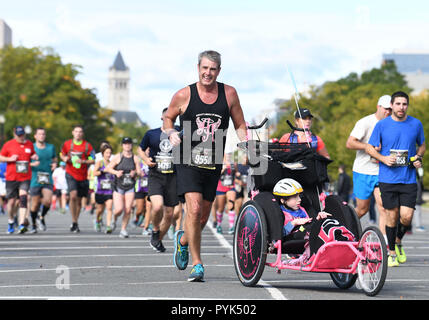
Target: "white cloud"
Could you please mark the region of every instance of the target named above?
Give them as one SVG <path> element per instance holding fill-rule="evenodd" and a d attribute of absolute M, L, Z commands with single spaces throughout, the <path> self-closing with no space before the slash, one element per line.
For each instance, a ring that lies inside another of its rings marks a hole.
<path fill-rule="evenodd" d="M 341 2 L 326 7 L 310 10 L 314 5 L 300 8 L 271 1 L 257 10 L 222 10 L 226 6 L 223 2 L 215 12 L 213 4 L 208 11 L 201 4 L 193 3 L 199 10 L 192 10 L 190 5 L 178 11 L 179 6 L 168 3 L 169 7 L 142 2 L 134 3 L 125 0 L 117 5 L 91 2 L 83 10 L 82 3 L 62 2 L 49 11 L 45 5 L 43 14 L 17 16 L 7 21 L 14 31 L 14 43 L 29 46 L 52 46 L 61 56 L 64 62 L 78 64 L 84 67 L 80 79 L 85 86 L 97 89 L 102 106 L 107 104 L 107 73 L 119 49 L 131 71 L 131 106 L 152 126 L 159 125 L 159 111 L 169 103 L 173 94 L 182 87 L 197 80 L 197 53 L 205 49 L 215 49 L 222 53 L 222 70 L 219 80 L 236 86 L 247 118 L 255 116 L 259 110 L 269 107 L 275 98 L 291 98 L 293 89 L 286 67 L 292 67 L 299 91 L 311 84 L 320 84 L 327 80 L 334 80 L 351 72 L 359 72 L 378 65 L 381 61 L 381 54 L 404 48 L 429 50 L 423 40 L 429 27 L 425 19 L 413 19 L 414 12 L 404 16 L 399 24 L 396 16 L 398 8 L 384 6 L 382 19 L 375 5 L 345 7 Z M 252 2 L 252 8 L 258 8 L 256 4 Z"/>

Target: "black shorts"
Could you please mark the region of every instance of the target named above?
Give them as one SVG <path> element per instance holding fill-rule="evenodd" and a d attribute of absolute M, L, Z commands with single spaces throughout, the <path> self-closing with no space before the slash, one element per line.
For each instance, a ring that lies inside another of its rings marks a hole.
<path fill-rule="evenodd" d="M 147 192 L 135 192 L 135 199 L 144 199 L 148 194 Z"/>
<path fill-rule="evenodd" d="M 379 186 L 383 205 L 384 208 L 389 210 L 403 206 L 411 208 L 415 208 L 417 196 L 417 184 L 392 184 L 379 182 Z"/>
<path fill-rule="evenodd" d="M 148 177 L 148 197 L 155 195 L 159 195 L 163 196 L 164 204 L 165 206 L 172 207 L 176 206 L 179 202 L 176 189 L 176 178 L 177 178 L 175 173 L 164 174 L 160 173 L 155 170 L 150 170 Z"/>
<path fill-rule="evenodd" d="M 23 181 L 6 181 L 6 199 L 18 198 L 19 196 L 19 190 L 23 190 L 28 192 L 30 185 L 31 180 L 27 180 Z"/>
<path fill-rule="evenodd" d="M 33 196 L 41 196 L 42 194 L 42 189 L 48 189 L 52 191 L 53 191 L 53 185 L 49 184 L 46 185 L 33 187 L 30 187 L 30 195 Z"/>
<path fill-rule="evenodd" d="M 106 204 L 104 203 L 108 200 L 111 200 L 113 198 L 112 195 L 113 194 L 99 194 L 95 193 L 95 202 L 98 204 Z"/>
<path fill-rule="evenodd" d="M 197 192 L 202 194 L 204 200 L 208 201 L 213 202 L 216 196 L 216 191 L 218 183 L 221 173 L 222 166 L 216 166 L 215 170 L 204 169 L 186 165 L 177 165 L 177 194 L 183 198 L 186 193 L 193 192 Z"/>
<path fill-rule="evenodd" d="M 76 190 L 77 191 L 77 195 L 79 198 L 88 197 L 89 185 L 89 184 L 88 180 L 78 181 L 72 177 L 72 176 L 67 173 L 66 174 L 66 179 L 69 193 L 72 191 Z"/>

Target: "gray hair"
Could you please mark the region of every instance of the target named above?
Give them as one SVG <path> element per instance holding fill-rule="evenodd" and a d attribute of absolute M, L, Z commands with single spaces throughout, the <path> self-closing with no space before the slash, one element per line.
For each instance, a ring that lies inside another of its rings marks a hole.
<path fill-rule="evenodd" d="M 208 51 L 201 52 L 198 57 L 198 65 L 200 65 L 202 58 L 206 57 L 207 58 L 212 61 L 218 64 L 218 67 L 222 66 L 221 65 L 221 56 L 218 52 L 211 50 L 206 50 Z"/>

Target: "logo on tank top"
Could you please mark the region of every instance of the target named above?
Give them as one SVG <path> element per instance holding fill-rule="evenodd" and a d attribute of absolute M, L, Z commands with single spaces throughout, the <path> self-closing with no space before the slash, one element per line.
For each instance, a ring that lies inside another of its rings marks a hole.
<path fill-rule="evenodd" d="M 205 142 L 209 140 L 211 134 L 213 142 L 215 140 L 214 136 L 216 131 L 217 131 L 220 126 L 222 122 L 222 117 L 216 114 L 208 114 L 204 113 L 206 114 L 200 114 L 196 115 L 196 123 L 198 128 L 196 132 L 201 138 L 201 142 Z"/>

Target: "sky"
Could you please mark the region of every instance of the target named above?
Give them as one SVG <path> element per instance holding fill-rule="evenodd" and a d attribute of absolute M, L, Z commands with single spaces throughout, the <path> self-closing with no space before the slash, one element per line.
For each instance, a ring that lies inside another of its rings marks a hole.
<path fill-rule="evenodd" d="M 383 53 L 402 52 L 429 52 L 427 37 L 429 30 L 429 1 L 334 1 L 238 0 L 194 1 L 101 0 L 48 0 L 32 1 L 21 0 L 7 1 L 0 2 L 0 17 L 13 29 L 13 46 L 37 47 L 51 47 L 61 56 L 63 63 L 79 64 L 81 73 L 78 77 L 84 87 L 94 89 L 102 106 L 107 106 L 107 75 L 116 55 L 119 50 L 131 72 L 130 93 L 130 110 L 137 112 L 142 120 L 152 127 L 160 126 L 160 111 L 169 104 L 174 92 L 198 80 L 197 65 L 198 53 L 207 49 L 219 51 L 222 56 L 222 68 L 218 81 L 232 85 L 237 89 L 246 120 L 250 122 L 270 113 L 275 99 L 290 99 L 295 91 L 288 70 L 292 72 L 298 91 L 305 91 L 311 85 L 320 85 L 327 81 L 334 81 L 353 72 L 359 73 L 380 65 Z"/>

